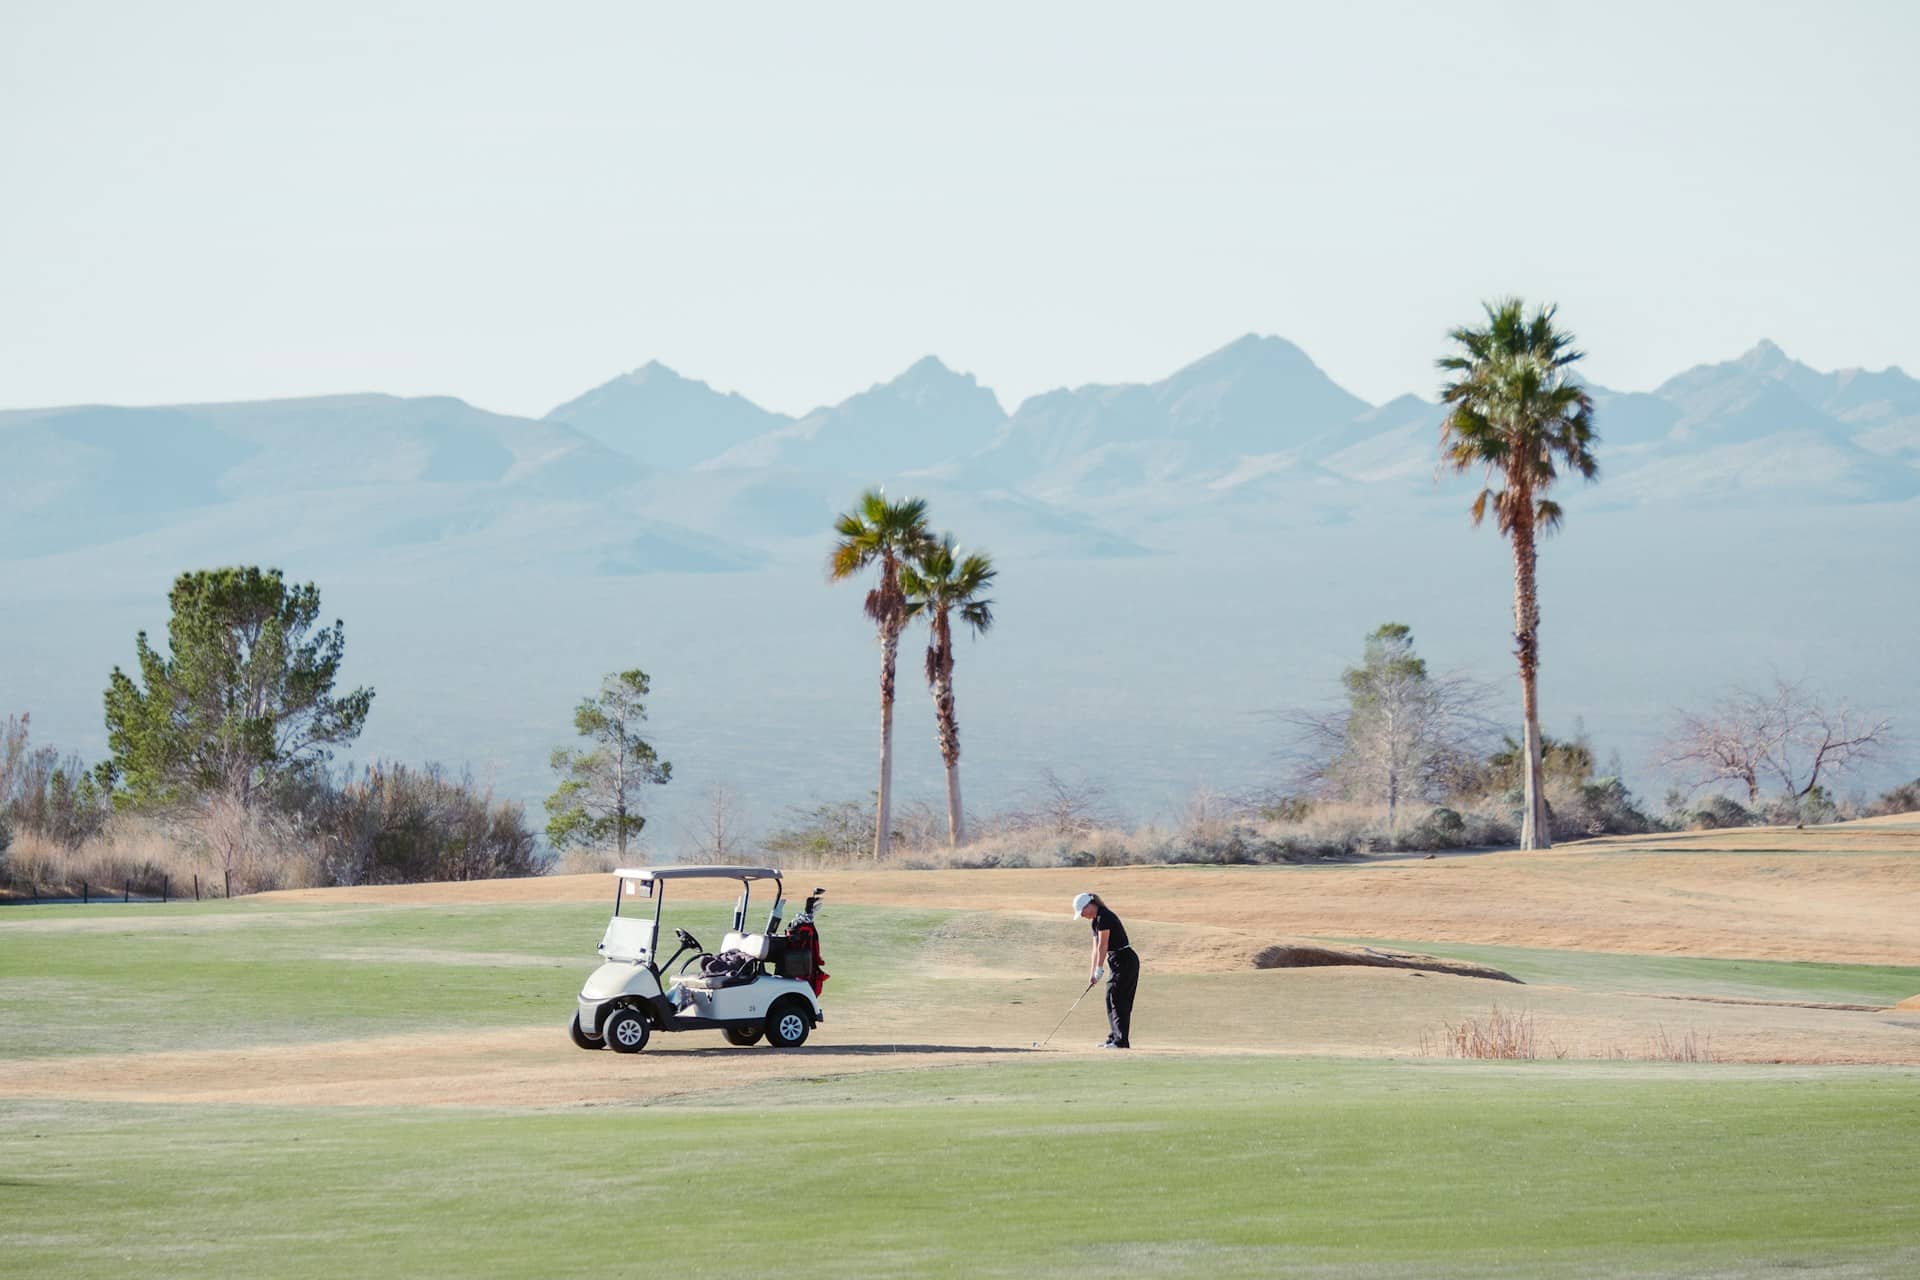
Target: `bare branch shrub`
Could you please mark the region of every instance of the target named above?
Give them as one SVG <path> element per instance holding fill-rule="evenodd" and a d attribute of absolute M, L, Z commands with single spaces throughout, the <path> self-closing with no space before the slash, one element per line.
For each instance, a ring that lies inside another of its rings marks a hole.
<path fill-rule="evenodd" d="M 1004 819 L 1012 829 L 1064 837 L 1082 836 L 1114 824 L 1105 788 L 1085 778 L 1065 779 L 1051 768 L 1042 768 L 1034 784 L 1020 794 L 1013 809 Z"/>
<path fill-rule="evenodd" d="M 733 791 L 724 781 L 714 781 L 703 793 L 701 810 L 694 823 L 693 851 L 699 861 L 715 865 L 737 864 L 749 853 L 750 845 Z"/>
<path fill-rule="evenodd" d="M 9 715 L 0 728 L 0 833 L 31 832 L 68 847 L 76 847 L 101 833 L 112 811 L 105 790 L 97 784 L 92 771 L 76 753 L 63 754 L 53 746 L 31 747 L 29 714 Z M 6 834 L 0 834 L 0 851 L 5 848 Z"/>
<path fill-rule="evenodd" d="M 1411 629 L 1399 624 L 1385 624 L 1368 637 L 1363 662 L 1343 672 L 1344 697 L 1338 704 L 1324 709 L 1296 708 L 1278 713 L 1277 718 L 1290 729 L 1294 787 L 1320 797 L 1383 805 L 1389 830 L 1397 829 L 1403 804 L 1438 801 L 1466 787 L 1495 730 L 1485 711 L 1491 694 L 1483 684 L 1461 674 L 1434 676 L 1413 650 Z"/>
<path fill-rule="evenodd" d="M 1679 711 L 1658 758 L 1660 764 L 1686 780 L 1692 792 L 1730 782 L 1745 788 L 1748 809 L 1759 807 L 1763 786 L 1776 781 L 1795 805 L 1814 797 L 1824 778 L 1829 782 L 1879 754 L 1890 743 L 1891 721 L 1877 712 L 1862 712 L 1842 700 L 1835 702 L 1809 690 L 1804 682 L 1775 677 L 1770 689 L 1734 688 L 1704 711 Z"/>

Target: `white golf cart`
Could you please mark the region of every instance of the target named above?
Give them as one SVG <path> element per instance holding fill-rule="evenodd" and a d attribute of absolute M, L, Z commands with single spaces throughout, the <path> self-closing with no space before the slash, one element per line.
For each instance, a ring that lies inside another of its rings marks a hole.
<path fill-rule="evenodd" d="M 799 1048 L 824 1015 L 817 994 L 818 935 L 813 921 L 824 889 L 816 889 L 784 935 L 780 931 L 784 898 L 778 869 L 713 866 L 617 869 L 614 912 L 598 949 L 604 959 L 582 988 L 570 1030 L 572 1041 L 582 1049 L 609 1047 L 624 1054 L 642 1051 L 654 1031 L 720 1030 L 731 1045 L 750 1046 L 763 1037 L 775 1048 Z M 678 947 L 663 965 L 656 960 L 666 884 L 671 880 L 737 878 L 743 887 L 733 911 L 732 925 L 717 953 L 710 953 L 684 929 L 673 930 Z M 748 914 L 754 883 L 771 880 L 774 900 L 760 932 L 748 932 Z"/>

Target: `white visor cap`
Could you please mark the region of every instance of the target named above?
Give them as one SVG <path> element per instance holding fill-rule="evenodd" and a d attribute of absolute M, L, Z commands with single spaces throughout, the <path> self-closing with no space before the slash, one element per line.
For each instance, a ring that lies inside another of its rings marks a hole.
<path fill-rule="evenodd" d="M 1073 899 L 1073 915 L 1078 918 L 1087 906 L 1094 902 L 1094 894 L 1082 892 Z"/>

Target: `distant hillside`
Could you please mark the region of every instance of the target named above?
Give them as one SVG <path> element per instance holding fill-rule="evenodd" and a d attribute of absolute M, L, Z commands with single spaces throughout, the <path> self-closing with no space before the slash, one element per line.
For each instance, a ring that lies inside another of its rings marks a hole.
<path fill-rule="evenodd" d="M 1088 558 L 1149 553 L 1177 527 L 1204 541 L 1207 524 L 1337 522 L 1390 494 L 1434 497 L 1440 407 L 1412 394 L 1375 407 L 1341 388 L 1293 343 L 1249 334 L 1153 382 L 1087 386 L 1031 396 L 1009 416 L 992 390 L 930 355 L 894 378 L 794 420 L 651 362 L 578 396 L 538 421 L 487 412 L 450 397 L 335 396 L 279 401 L 142 408 L 93 406 L 0 412 L 0 560 L 31 560 L 140 539 L 135 555 L 189 561 L 232 555 L 303 554 L 333 565 L 438 563 L 466 572 L 513 566 L 577 573 L 705 572 L 746 567 L 824 533 L 833 513 L 867 483 L 907 486 L 940 498 L 939 518 L 1007 551 Z M 1595 388 L 1603 481 L 1586 499 L 1600 507 L 1682 504 L 1794 506 L 1902 502 L 1920 495 L 1920 383 L 1899 370 L 1816 372 L 1765 341 L 1735 360 L 1691 368 L 1646 394 Z"/>
<path fill-rule="evenodd" d="M 381 690 L 374 723 L 354 754 L 465 764 L 537 813 L 573 705 L 606 671 L 640 663 L 656 678 L 653 718 L 676 779 L 651 800 L 659 853 L 677 854 L 709 784 L 727 781 L 756 826 L 796 805 L 865 795 L 872 784 L 874 651 L 858 588 L 824 583 L 831 519 L 868 483 L 927 498 L 934 524 L 998 558 L 994 633 L 958 647 L 968 795 L 987 812 L 1015 801 L 1045 767 L 1092 780 L 1126 813 L 1175 815 L 1198 784 L 1227 791 L 1271 781 L 1278 736 L 1269 711 L 1326 697 L 1367 631 L 1390 619 L 1413 625 L 1434 662 L 1491 680 L 1511 713 L 1511 562 L 1496 535 L 1466 520 L 1474 477 L 1436 477 L 1441 407 L 1416 394 L 1368 405 L 1280 338 L 1247 336 L 1151 381 L 1050 390 L 1007 411 L 989 387 L 933 358 L 796 421 L 653 363 L 592 389 L 538 420 L 495 414 L 451 398 L 369 395 L 145 408 L 89 406 L 0 413 L 0 714 L 28 709 L 47 740 L 97 758 L 105 751 L 99 690 L 138 630 L 164 627 L 166 586 L 182 569 L 261 562 L 322 585 L 329 612 L 349 622 L 354 678 Z M 1696 367 L 1645 393 L 1595 387 L 1602 481 L 1561 487 L 1568 528 L 1543 548 L 1544 706 L 1551 733 L 1586 726 L 1647 796 L 1660 794 L 1648 773 L 1664 718 L 1731 681 L 1800 672 L 1909 726 L 1920 716 L 1903 638 L 1920 626 L 1920 596 L 1888 586 L 1920 576 L 1920 385 L 1900 370 L 1819 372 L 1763 343 L 1737 359 Z M 901 797 L 938 797 L 945 784 L 916 652 L 902 651 L 897 749 Z M 1876 787 L 1912 777 L 1911 756 L 1889 762 Z"/>
<path fill-rule="evenodd" d="M 622 454 L 648 466 L 668 470 L 685 470 L 719 455 L 741 443 L 791 422 L 786 416 L 764 410 L 736 393 L 721 394 L 703 382 L 686 378 L 654 360 L 548 412 L 544 420 L 564 424 Z"/>
<path fill-rule="evenodd" d="M 621 496 L 648 474 L 638 463 L 563 425 L 489 413 L 451 398 L 356 395 L 278 401 L 151 408 L 85 407 L 0 413 L 0 445 L 11 464 L 0 475 L 0 559 L 34 559 L 126 542 L 126 556 L 174 565 L 293 555 L 335 566 L 405 563 L 439 555 L 479 568 L 580 566 L 609 571 L 738 569 L 758 562 L 758 554 L 685 529 L 661 525 Z"/>
<path fill-rule="evenodd" d="M 996 397 L 970 374 L 957 373 L 929 355 L 889 382 L 878 384 L 836 405 L 817 409 L 802 419 L 734 447 L 707 465 L 718 468 L 785 466 L 866 475 L 878 481 L 926 468 L 983 448 L 1006 417 Z"/>

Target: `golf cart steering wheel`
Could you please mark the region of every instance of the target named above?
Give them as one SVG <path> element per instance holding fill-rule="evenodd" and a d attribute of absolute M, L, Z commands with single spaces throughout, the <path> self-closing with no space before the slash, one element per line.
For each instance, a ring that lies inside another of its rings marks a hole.
<path fill-rule="evenodd" d="M 681 949 L 693 952 L 677 967 L 676 974 L 683 973 L 687 966 L 713 958 L 706 952 L 698 940 L 685 930 L 676 928 L 675 935 Z"/>

